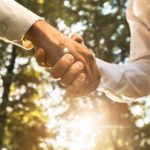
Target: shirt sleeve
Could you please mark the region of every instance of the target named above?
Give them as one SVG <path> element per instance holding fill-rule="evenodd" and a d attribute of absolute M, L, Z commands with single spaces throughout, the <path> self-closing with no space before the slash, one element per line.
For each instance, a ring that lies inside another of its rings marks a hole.
<path fill-rule="evenodd" d="M 150 94 L 150 4 L 149 0 L 130 0 L 129 5 L 127 12 L 127 19 L 129 23 L 130 27 L 131 35 L 130 56 L 130 60 L 128 64 L 124 65 L 110 64 L 101 60 L 97 59 L 97 63 L 99 67 L 100 71 L 102 75 L 101 81 L 98 90 L 99 90 L 103 92 L 111 99 L 115 101 L 122 102 L 131 102 L 131 101 L 141 97 L 146 96 Z"/>
<path fill-rule="evenodd" d="M 24 46 L 21 44 L 23 44 L 22 40 L 25 34 L 28 30 L 36 21 L 41 20 L 41 18 L 37 15 L 33 13 L 13 0 L 1 0 L 0 5 L 0 37 L 1 39 L 17 45 L 22 46 Z"/>

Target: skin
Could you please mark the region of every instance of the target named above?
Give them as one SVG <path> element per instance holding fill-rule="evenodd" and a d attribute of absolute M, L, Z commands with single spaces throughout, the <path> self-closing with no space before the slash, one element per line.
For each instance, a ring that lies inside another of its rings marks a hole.
<path fill-rule="evenodd" d="M 60 78 L 61 84 L 65 87 L 68 94 L 73 97 L 78 97 L 85 96 L 96 90 L 99 84 L 100 80 L 100 73 L 96 65 L 95 58 L 91 65 L 89 69 L 91 70 L 90 73 L 91 73 L 89 76 L 89 73 L 85 68 L 84 64 L 80 61 L 76 60 L 73 55 L 69 54 L 65 54 L 59 59 L 51 69 L 51 75 L 55 78 L 57 79 Z M 39 65 L 45 64 L 45 53 L 44 49 L 40 48 L 38 50 L 37 48 L 36 58 Z M 85 47 L 83 39 L 80 35 L 76 34 L 75 34 L 70 38 Z"/>
<path fill-rule="evenodd" d="M 73 55 L 75 59 L 76 60 L 80 60 L 84 65 L 86 69 L 86 70 L 91 71 L 87 69 L 94 60 L 93 54 L 83 45 L 80 44 L 76 42 L 70 38 L 66 36 L 44 21 L 37 21 L 28 31 L 25 36 L 25 39 L 31 41 L 36 49 L 41 48 L 43 48 L 45 51 L 46 56 L 45 57 L 45 61 L 46 65 L 51 67 L 55 65 L 55 64 L 64 54 L 64 50 L 65 48 L 69 49 L 69 53 Z"/>

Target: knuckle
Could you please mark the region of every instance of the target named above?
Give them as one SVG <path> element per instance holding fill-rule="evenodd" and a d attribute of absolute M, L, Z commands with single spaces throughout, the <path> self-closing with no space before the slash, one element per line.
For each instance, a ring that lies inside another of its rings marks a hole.
<path fill-rule="evenodd" d="M 64 85 L 69 86 L 70 85 L 68 80 L 65 78 L 61 78 L 61 81 L 60 82 Z"/>
<path fill-rule="evenodd" d="M 86 75 L 85 77 L 85 73 L 80 73 L 79 80 L 84 81 L 85 81 Z"/>
<path fill-rule="evenodd" d="M 62 69 L 67 67 L 70 66 L 74 62 L 74 59 L 73 56 L 71 55 L 71 57 L 69 56 L 69 57 L 65 55 L 61 58 L 61 60 L 59 61 L 59 68 L 58 69 Z M 70 55 L 70 54 L 69 54 Z M 69 58 L 70 57 L 70 58 Z"/>
<path fill-rule="evenodd" d="M 58 73 L 55 71 L 51 70 L 51 75 L 54 79 L 58 79 L 59 77 Z"/>
<path fill-rule="evenodd" d="M 94 57 L 92 52 L 90 50 L 87 54 L 87 56 L 90 61 L 94 61 Z"/>
<path fill-rule="evenodd" d="M 76 74 L 82 70 L 83 70 L 83 64 L 79 61 L 76 62 L 71 66 L 69 71 L 71 75 L 72 75 Z"/>

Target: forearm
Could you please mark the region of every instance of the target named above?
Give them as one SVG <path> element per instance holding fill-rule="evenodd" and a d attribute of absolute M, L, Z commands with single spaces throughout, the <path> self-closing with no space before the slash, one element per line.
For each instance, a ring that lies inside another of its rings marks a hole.
<path fill-rule="evenodd" d="M 150 94 L 150 62 L 149 62 L 145 60 L 140 60 L 136 62 L 128 64 L 129 65 L 124 65 L 110 64 L 100 60 L 97 60 L 97 63 L 101 72 L 101 79 L 100 84 L 98 90 L 105 92 L 108 97 L 115 101 L 119 101 L 126 102 L 126 100 L 129 100 L 146 96 Z"/>
<path fill-rule="evenodd" d="M 35 22 L 29 29 L 25 35 L 25 39 L 30 40 L 34 45 L 38 47 L 42 46 L 41 43 L 42 43 L 43 43 L 43 48 L 44 47 L 45 47 L 47 41 L 48 46 L 51 46 L 51 44 L 54 44 L 60 47 L 60 48 L 64 48 L 66 46 L 64 46 L 67 39 L 66 39 L 67 37 L 66 36 L 62 34 L 57 30 L 49 24 L 43 20 L 42 20 Z M 44 38 L 44 41 L 42 42 L 42 41 Z"/>

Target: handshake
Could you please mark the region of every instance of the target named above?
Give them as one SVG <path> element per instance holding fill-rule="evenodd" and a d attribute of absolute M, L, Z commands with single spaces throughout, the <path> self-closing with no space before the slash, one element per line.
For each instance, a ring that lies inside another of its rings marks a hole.
<path fill-rule="evenodd" d="M 61 83 L 66 89 L 67 93 L 72 96 L 75 97 L 85 96 L 92 92 L 96 90 L 100 82 L 101 75 L 96 63 L 95 58 L 92 53 L 87 48 L 84 44 L 84 42 L 81 36 L 77 34 L 72 35 L 72 37 L 70 38 L 64 35 L 50 25 L 44 21 L 37 21 L 28 31 L 25 36 L 25 39 L 30 40 L 33 44 L 36 49 L 36 53 L 35 56 L 37 61 L 40 66 L 46 67 L 50 67 L 51 69 L 51 75 L 56 79 L 60 79 Z"/>

